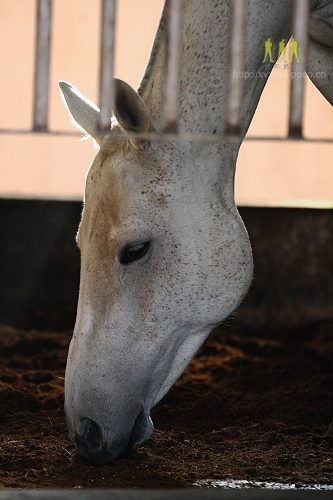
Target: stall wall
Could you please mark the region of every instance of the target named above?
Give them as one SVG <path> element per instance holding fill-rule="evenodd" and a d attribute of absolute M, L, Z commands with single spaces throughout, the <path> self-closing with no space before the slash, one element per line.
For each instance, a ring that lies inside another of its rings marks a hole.
<path fill-rule="evenodd" d="M 333 210 L 270 208 L 240 208 L 241 215 L 248 229 L 254 256 L 254 276 L 253 283 L 244 302 L 231 318 L 245 329 L 298 328 L 313 322 L 333 320 Z M 75 320 L 79 283 L 79 252 L 75 242 L 75 236 L 81 213 L 81 203 L 73 201 L 56 201 L 0 199 L 0 232 L 1 236 L 0 257 L 0 323 L 25 328 L 72 329 Z"/>
<path fill-rule="evenodd" d="M 308 206 L 332 206 L 333 194 L 333 146 L 328 144 L 289 142 L 245 142 L 239 155 L 236 178 L 236 200 L 239 205 Z M 91 140 L 80 142 L 75 137 L 55 137 L 0 134 L 0 194 L 7 196 L 23 196 L 82 199 L 86 171 L 95 154 Z M 59 96 L 57 81 L 61 79 L 70 81 L 92 100 L 97 100 L 98 59 L 100 16 L 100 0 L 54 0 L 52 43 L 51 94 L 50 127 L 54 130 L 73 130 Z M 29 129 L 31 122 L 36 0 L 0 0 L 0 54 L 2 69 L 0 84 L 0 128 L 20 128 Z M 137 88 L 149 56 L 164 0 L 118 0 L 115 74 Z M 265 90 L 249 132 L 250 136 L 256 135 L 285 136 L 287 131 L 288 93 L 289 86 L 288 69 L 281 64 L 274 69 Z M 333 137 L 333 109 L 308 80 L 306 90 L 305 133 L 307 137 Z"/>

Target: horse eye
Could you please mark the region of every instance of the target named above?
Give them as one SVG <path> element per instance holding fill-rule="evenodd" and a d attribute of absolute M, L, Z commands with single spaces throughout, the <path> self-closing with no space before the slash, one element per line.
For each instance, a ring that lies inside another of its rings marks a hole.
<path fill-rule="evenodd" d="M 119 255 L 119 261 L 122 265 L 126 265 L 135 261 L 139 260 L 143 257 L 145 256 L 148 251 L 150 245 L 150 241 L 142 243 L 131 246 L 127 246 L 122 249 Z"/>

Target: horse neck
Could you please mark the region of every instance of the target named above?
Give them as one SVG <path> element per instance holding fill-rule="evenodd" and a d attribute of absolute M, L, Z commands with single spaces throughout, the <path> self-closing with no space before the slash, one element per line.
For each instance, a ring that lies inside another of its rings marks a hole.
<path fill-rule="evenodd" d="M 182 44 L 179 119 L 179 131 L 185 133 L 196 133 L 223 134 L 225 123 L 225 109 L 227 93 L 227 87 L 229 36 L 229 0 L 214 1 L 210 0 L 186 0 L 184 4 L 184 14 L 182 34 Z M 244 134 L 249 126 L 268 76 L 272 64 L 262 63 L 264 52 L 264 42 L 269 38 L 276 43 L 283 38 L 288 39 L 290 31 L 291 0 L 265 1 L 249 0 L 247 10 L 247 33 L 245 47 L 245 71 L 252 76 L 246 79 L 241 75 L 237 76 L 244 79 L 244 94 L 242 128 Z M 167 0 L 165 5 L 149 62 L 139 90 L 156 124 L 160 124 L 163 98 L 163 86 L 165 70 L 165 29 L 166 13 L 169 1 Z"/>
<path fill-rule="evenodd" d="M 181 70 L 179 102 L 179 132 L 186 134 L 209 134 L 224 135 L 227 94 L 229 36 L 229 1 L 195 0 L 185 0 L 182 34 Z M 219 181 L 220 186 L 226 184 L 228 193 L 233 192 L 233 180 L 238 149 L 253 116 L 272 66 L 262 62 L 264 54 L 264 42 L 269 38 L 276 43 L 284 38 L 288 40 L 290 32 L 291 0 L 268 1 L 248 0 L 247 11 L 247 31 L 245 47 L 245 70 L 252 76 L 246 79 L 241 75 L 244 79 L 244 97 L 242 109 L 242 132 L 240 141 L 212 143 L 191 143 L 187 145 L 187 154 L 197 159 L 213 182 Z M 163 86 L 165 71 L 165 25 L 167 1 L 155 40 L 150 61 L 139 90 L 148 108 L 156 128 L 160 129 L 163 98 Z"/>

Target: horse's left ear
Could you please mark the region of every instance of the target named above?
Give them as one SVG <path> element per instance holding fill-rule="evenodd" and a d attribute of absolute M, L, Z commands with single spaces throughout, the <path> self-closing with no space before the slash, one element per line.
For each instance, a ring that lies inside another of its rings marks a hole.
<path fill-rule="evenodd" d="M 114 79 L 115 85 L 115 108 L 113 111 L 118 122 L 125 131 L 140 134 L 144 134 L 149 132 L 151 128 L 151 123 L 149 113 L 143 101 L 136 91 L 129 85 L 123 81 L 118 79 Z"/>

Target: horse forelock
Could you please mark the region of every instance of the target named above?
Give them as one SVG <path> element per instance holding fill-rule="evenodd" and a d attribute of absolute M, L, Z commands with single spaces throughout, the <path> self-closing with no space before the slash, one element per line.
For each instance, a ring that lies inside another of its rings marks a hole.
<path fill-rule="evenodd" d="M 101 142 L 99 147 L 101 155 L 105 158 L 106 156 L 117 153 L 125 154 L 129 151 L 135 152 L 139 152 L 140 149 L 138 141 L 133 137 L 129 135 L 126 131 L 116 120 L 117 119 L 112 118 L 112 126 L 109 134 L 104 137 Z"/>

